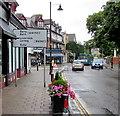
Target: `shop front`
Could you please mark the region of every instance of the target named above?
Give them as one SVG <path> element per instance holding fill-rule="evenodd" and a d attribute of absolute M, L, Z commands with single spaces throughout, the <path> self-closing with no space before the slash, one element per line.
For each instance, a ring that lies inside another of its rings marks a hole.
<path fill-rule="evenodd" d="M 2 83 L 2 87 L 8 86 L 10 83 L 15 82 L 15 80 L 16 78 L 21 76 L 25 74 L 25 61 L 26 63 L 25 54 L 25 48 L 21 48 L 13 47 L 13 41 L 14 39 L 18 39 L 15 34 L 14 31 L 14 29 L 25 29 L 25 28 L 20 21 L 16 18 L 14 14 L 12 13 L 11 12 L 6 3 L 0 1 L 0 10 L 3 11 L 1 16 L 0 14 L 0 72 L 2 75 L 2 80 L 1 78 Z"/>
<path fill-rule="evenodd" d="M 62 64 L 63 63 L 63 59 L 64 55 L 62 52 L 62 50 L 51 50 L 51 56 L 53 61 L 54 59 L 54 62 L 58 64 Z M 50 50 L 46 50 L 46 63 L 50 63 Z M 44 53 L 44 51 L 41 52 Z"/>

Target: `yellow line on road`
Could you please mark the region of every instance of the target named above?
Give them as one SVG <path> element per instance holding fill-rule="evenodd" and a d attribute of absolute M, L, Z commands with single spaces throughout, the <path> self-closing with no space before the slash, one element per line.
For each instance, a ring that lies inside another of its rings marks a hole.
<path fill-rule="evenodd" d="M 76 98 L 81 105 L 87 113 L 89 116 L 92 116 L 89 111 L 86 108 L 80 100 L 77 95 L 75 94 Z M 81 109 L 79 106 L 76 102 L 75 100 L 72 101 L 74 102 L 81 114 L 85 113 Z M 65 80 L 67 80 L 64 74 L 63 74 L 63 77 Z M 69 88 L 73 91 L 72 87 Z M 75 92 L 74 92 L 75 93 Z"/>
<path fill-rule="evenodd" d="M 83 104 L 80 100 L 76 94 L 76 98 L 85 110 L 89 116 L 92 116 L 90 113 Z"/>
<path fill-rule="evenodd" d="M 84 112 L 80 109 L 79 105 L 77 104 L 75 100 L 73 100 L 73 101 L 77 108 L 79 110 L 81 115 L 85 116 Z"/>

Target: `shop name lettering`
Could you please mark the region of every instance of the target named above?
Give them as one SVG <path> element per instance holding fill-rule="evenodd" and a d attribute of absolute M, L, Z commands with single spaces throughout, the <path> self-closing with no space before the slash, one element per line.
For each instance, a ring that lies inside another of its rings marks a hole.
<path fill-rule="evenodd" d="M 36 34 L 40 34 L 40 32 L 30 32 L 24 31 L 20 31 L 20 35 L 25 35 L 30 34 L 28 35 L 34 34 L 32 35 Z"/>

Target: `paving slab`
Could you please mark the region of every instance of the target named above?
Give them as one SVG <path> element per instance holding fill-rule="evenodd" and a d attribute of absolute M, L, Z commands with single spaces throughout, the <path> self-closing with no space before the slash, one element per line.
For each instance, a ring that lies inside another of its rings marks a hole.
<path fill-rule="evenodd" d="M 42 114 L 50 115 L 52 114 L 51 101 L 48 91 L 48 83 L 49 85 L 51 78 L 50 80 L 49 69 L 46 69 L 45 72 L 45 78 L 44 77 L 44 72 L 43 68 L 39 68 L 38 72 L 34 66 L 31 70 L 31 73 L 24 76 L 21 79 L 17 80 L 17 86 L 16 88 L 14 83 L 13 83 L 7 87 L 5 87 L 2 91 L 2 111 L 4 115 L 7 114 L 14 114 L 13 116 L 16 114 L 24 114 L 28 115 L 33 114 L 39 115 L 39 114 L 43 115 Z M 44 78 L 45 80 L 46 86 L 45 88 L 44 86 Z"/>

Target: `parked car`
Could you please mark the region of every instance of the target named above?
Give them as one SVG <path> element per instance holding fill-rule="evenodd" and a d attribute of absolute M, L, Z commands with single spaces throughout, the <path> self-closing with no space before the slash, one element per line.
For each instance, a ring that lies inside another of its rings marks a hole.
<path fill-rule="evenodd" d="M 81 62 L 85 65 L 90 65 L 91 63 L 92 62 L 87 59 L 80 59 Z"/>
<path fill-rule="evenodd" d="M 73 71 L 78 70 L 79 70 L 83 71 L 84 69 L 84 64 L 79 60 L 74 60 L 72 65 L 72 69 Z"/>
<path fill-rule="evenodd" d="M 96 60 L 94 60 L 91 65 L 92 70 L 93 69 L 96 68 L 103 69 L 103 61 L 98 59 Z"/>

